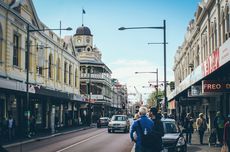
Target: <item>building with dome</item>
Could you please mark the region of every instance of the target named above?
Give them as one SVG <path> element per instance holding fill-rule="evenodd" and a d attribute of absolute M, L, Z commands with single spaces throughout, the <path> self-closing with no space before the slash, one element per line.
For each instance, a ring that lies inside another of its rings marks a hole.
<path fill-rule="evenodd" d="M 102 62 L 102 55 L 98 48 L 93 45 L 93 36 L 89 28 L 83 25 L 77 28 L 75 35 L 73 36 L 73 40 L 75 49 L 78 53 L 79 57 L 81 74 L 80 79 L 80 93 L 85 96 L 85 99 L 89 102 L 88 109 L 92 116 L 92 120 L 95 121 L 102 116 L 111 116 L 113 112 L 115 107 L 120 108 L 121 103 L 116 101 L 112 100 L 113 91 L 112 90 L 112 85 L 111 76 L 112 72 L 107 66 L 107 65 Z"/>

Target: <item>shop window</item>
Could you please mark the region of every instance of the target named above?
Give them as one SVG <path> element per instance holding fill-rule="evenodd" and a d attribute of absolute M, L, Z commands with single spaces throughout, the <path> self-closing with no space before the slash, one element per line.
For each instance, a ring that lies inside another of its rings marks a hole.
<path fill-rule="evenodd" d="M 42 122 L 42 108 L 41 104 L 37 103 L 35 103 L 35 116 L 36 124 L 41 124 Z"/>

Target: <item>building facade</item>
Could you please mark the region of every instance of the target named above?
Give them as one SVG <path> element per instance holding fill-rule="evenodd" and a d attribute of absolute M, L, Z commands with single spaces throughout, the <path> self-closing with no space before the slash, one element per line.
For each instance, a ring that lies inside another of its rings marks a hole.
<path fill-rule="evenodd" d="M 3 126 L 4 122 L 11 116 L 13 117 L 16 123 L 16 132 L 21 135 L 28 131 L 27 121 L 31 116 L 35 117 L 36 129 L 39 130 L 50 130 L 54 131 L 55 128 L 82 124 L 81 117 L 81 109 L 86 103 L 80 95 L 80 65 L 78 53 L 73 49 L 72 44 L 65 41 L 51 30 L 43 23 L 39 19 L 36 13 L 32 0 L 27 0 L 22 3 L 17 1 L 9 0 L 1 0 L 0 3 L 0 125 L 0 138 L 4 131 Z M 29 59 L 27 55 L 27 44 L 30 44 Z M 27 43 L 27 34 L 30 35 L 29 43 Z M 29 100 L 27 100 L 27 93 L 29 94 Z M 27 89 L 27 82 L 29 87 L 28 92 Z M 40 29 L 47 29 L 43 31 Z"/>
<path fill-rule="evenodd" d="M 213 127 L 213 120 L 217 111 L 221 111 L 224 116 L 227 116 L 230 112 L 230 103 L 229 105 L 230 98 L 229 94 L 230 72 L 229 70 L 230 66 L 230 38 L 229 40 L 230 32 L 230 14 L 229 10 L 230 2 L 225 0 L 201 0 L 195 13 L 194 19 L 191 20 L 188 26 L 183 44 L 179 47 L 175 55 L 174 62 L 175 89 L 169 96 L 169 101 L 175 102 L 178 119 L 182 120 L 187 112 L 191 112 L 196 118 L 202 111 L 209 123 L 209 127 Z"/>

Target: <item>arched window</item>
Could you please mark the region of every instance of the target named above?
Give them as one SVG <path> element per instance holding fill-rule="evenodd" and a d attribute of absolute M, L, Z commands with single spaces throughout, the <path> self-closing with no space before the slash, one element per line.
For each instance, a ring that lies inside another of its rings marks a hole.
<path fill-rule="evenodd" d="M 48 78 L 52 78 L 52 67 L 53 63 L 52 54 L 49 55 L 49 59 L 48 72 Z"/>
<path fill-rule="evenodd" d="M 57 59 L 56 68 L 56 81 L 60 82 L 61 69 L 60 62 L 60 58 Z"/>
<path fill-rule="evenodd" d="M 4 60 L 2 59 L 3 57 L 3 47 L 2 49 L 3 45 L 3 32 L 2 27 L 0 22 L 0 61 Z"/>

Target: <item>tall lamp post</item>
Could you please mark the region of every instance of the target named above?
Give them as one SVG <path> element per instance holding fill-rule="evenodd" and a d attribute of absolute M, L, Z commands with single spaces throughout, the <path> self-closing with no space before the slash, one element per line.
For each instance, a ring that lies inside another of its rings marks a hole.
<path fill-rule="evenodd" d="M 156 74 L 156 96 L 157 104 L 157 108 L 159 108 L 158 97 L 158 69 L 157 67 L 156 71 L 150 72 L 135 72 L 135 74 L 148 73 L 152 73 Z"/>
<path fill-rule="evenodd" d="M 27 59 L 26 66 L 26 70 L 27 68 L 26 73 L 26 108 L 27 124 L 27 132 L 29 136 L 30 126 L 29 120 L 30 114 L 30 109 L 29 92 L 29 73 L 30 51 L 30 33 L 33 32 L 45 31 L 50 30 L 67 30 L 69 31 L 73 29 L 69 27 L 64 29 L 49 29 L 45 28 L 41 29 L 31 29 L 29 24 L 27 24 L 27 39 L 26 44 L 27 48 L 26 61 Z"/>
<path fill-rule="evenodd" d="M 164 53 L 164 100 L 165 104 L 164 107 L 164 111 L 167 112 L 167 90 L 166 75 L 166 43 L 167 45 L 166 40 L 166 20 L 163 20 L 163 26 L 155 27 L 127 27 L 129 28 L 123 27 L 121 27 L 117 30 L 122 30 L 137 29 L 162 29 L 163 31 L 163 37 Z"/>

